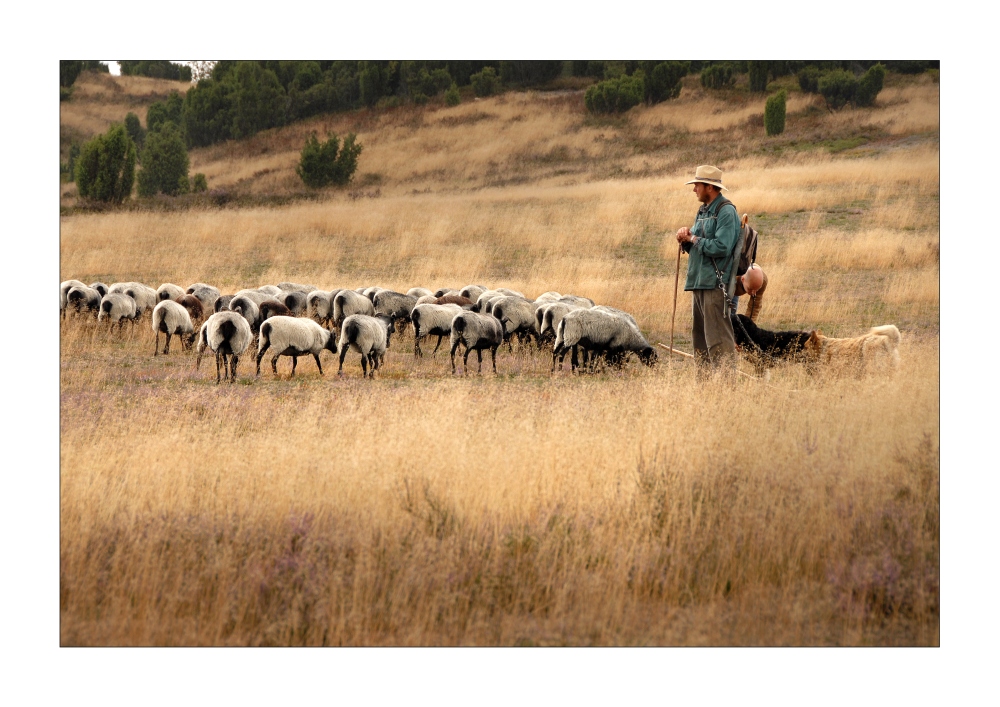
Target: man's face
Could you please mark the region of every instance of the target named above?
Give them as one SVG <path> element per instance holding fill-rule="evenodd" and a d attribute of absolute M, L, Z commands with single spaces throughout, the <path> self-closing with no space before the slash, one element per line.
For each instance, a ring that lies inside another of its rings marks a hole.
<path fill-rule="evenodd" d="M 700 202 L 704 204 L 709 204 L 712 200 L 714 194 L 713 190 L 709 185 L 699 182 L 695 182 L 693 186 L 693 190 Z"/>

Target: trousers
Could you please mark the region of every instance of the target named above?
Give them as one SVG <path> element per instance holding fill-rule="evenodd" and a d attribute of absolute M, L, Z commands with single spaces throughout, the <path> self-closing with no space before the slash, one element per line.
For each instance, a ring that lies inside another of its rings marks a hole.
<path fill-rule="evenodd" d="M 736 369 L 735 342 L 732 325 L 721 289 L 692 290 L 692 313 L 693 317 L 692 338 L 696 363 L 702 368 L 717 368 Z"/>

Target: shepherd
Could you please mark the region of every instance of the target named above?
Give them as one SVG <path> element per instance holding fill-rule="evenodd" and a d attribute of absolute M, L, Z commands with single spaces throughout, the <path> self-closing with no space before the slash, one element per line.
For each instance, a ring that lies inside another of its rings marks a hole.
<path fill-rule="evenodd" d="M 716 371 L 724 371 L 735 374 L 736 364 L 734 333 L 729 315 L 731 296 L 735 289 L 737 264 L 742 230 L 736 208 L 721 192 L 728 189 L 722 185 L 722 171 L 713 166 L 703 165 L 696 168 L 694 179 L 684 184 L 693 185 L 693 191 L 702 205 L 697 213 L 693 228 L 683 227 L 677 231 L 677 241 L 689 257 L 685 289 L 692 292 L 692 338 L 696 363 L 701 376 Z"/>

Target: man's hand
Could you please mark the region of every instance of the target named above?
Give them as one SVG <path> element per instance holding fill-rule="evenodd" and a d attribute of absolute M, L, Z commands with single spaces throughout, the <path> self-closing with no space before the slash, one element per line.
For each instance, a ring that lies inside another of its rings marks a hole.
<path fill-rule="evenodd" d="M 692 235 L 689 227 L 683 227 L 677 230 L 677 241 L 680 243 L 688 242 L 692 241 Z"/>

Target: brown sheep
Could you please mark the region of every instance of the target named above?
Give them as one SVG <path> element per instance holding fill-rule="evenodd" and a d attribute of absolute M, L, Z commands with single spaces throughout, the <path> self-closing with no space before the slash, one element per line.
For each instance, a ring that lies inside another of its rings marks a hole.
<path fill-rule="evenodd" d="M 176 298 L 174 301 L 181 305 L 187 310 L 192 322 L 200 322 L 203 318 L 203 306 L 200 300 L 192 295 L 184 295 Z"/>
<path fill-rule="evenodd" d="M 273 316 L 294 316 L 290 310 L 286 305 L 274 300 L 267 300 L 260 304 L 260 312 L 261 322 Z"/>
<path fill-rule="evenodd" d="M 446 295 L 436 299 L 434 303 L 439 305 L 446 304 L 456 304 L 466 309 L 470 308 L 474 303 L 471 299 L 457 295 Z"/>

